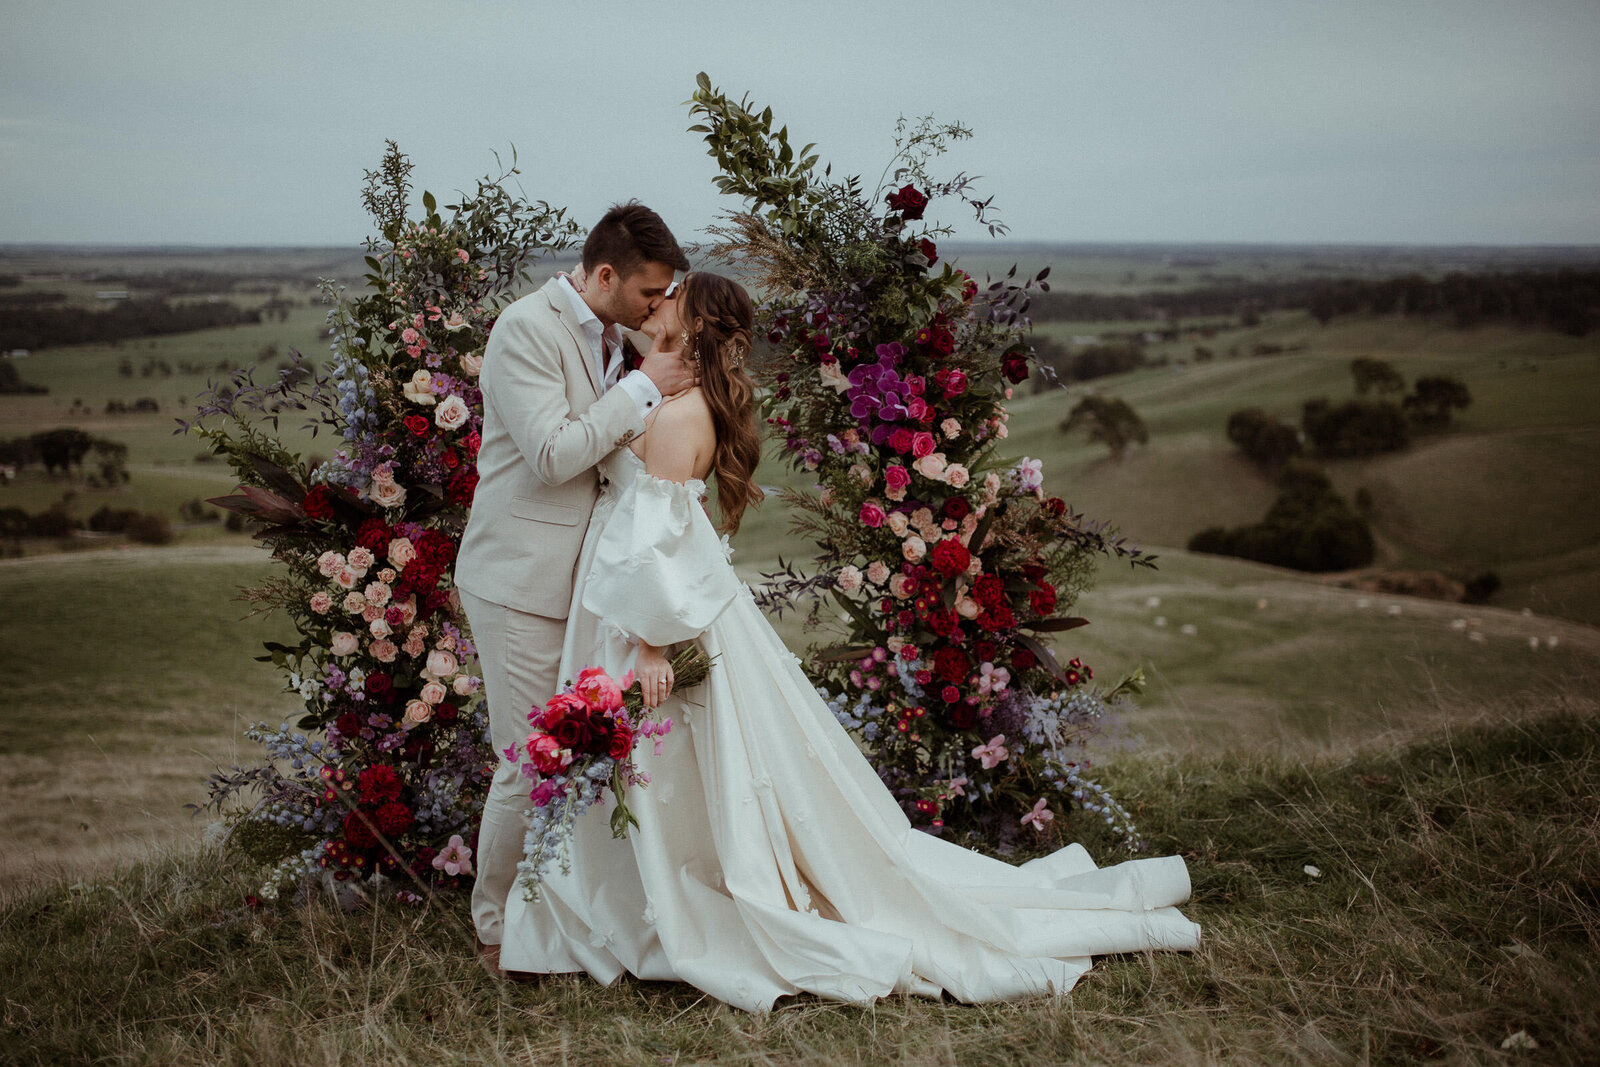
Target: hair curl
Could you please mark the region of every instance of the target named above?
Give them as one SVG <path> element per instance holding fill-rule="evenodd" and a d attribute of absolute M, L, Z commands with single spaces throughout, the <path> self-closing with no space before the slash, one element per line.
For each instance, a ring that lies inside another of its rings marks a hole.
<path fill-rule="evenodd" d="M 745 288 L 727 277 L 707 272 L 696 272 L 686 275 L 680 317 L 689 346 L 684 356 L 697 362 L 702 392 L 712 416 L 716 441 L 711 472 L 715 477 L 722 532 L 736 533 L 746 507 L 760 502 L 765 495 L 753 478 L 760 459 L 761 439 L 755 412 L 755 389 L 746 367 L 753 349 L 754 305 Z"/>

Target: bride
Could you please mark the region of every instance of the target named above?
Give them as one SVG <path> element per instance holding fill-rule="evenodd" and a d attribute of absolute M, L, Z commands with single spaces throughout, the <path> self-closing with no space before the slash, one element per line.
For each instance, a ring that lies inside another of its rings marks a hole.
<path fill-rule="evenodd" d="M 915 830 L 739 581 L 701 501 L 714 474 L 723 532 L 736 532 L 744 509 L 763 495 L 752 479 L 760 453 L 751 382 L 743 366 L 751 350 L 754 307 L 743 287 L 714 273 L 690 273 L 644 325 L 670 346 L 676 337 L 698 365 L 700 385 L 658 407 L 646 434 L 601 462 L 605 484 L 580 554 L 560 677 L 600 664 L 615 677 L 633 668 L 649 704 L 676 724 L 658 756 L 643 745 L 635 755 L 650 784 L 627 795 L 639 825 L 624 839 L 613 838 L 604 812 L 590 812 L 576 821 L 570 872 L 550 871 L 535 902 L 513 889 L 506 916 L 500 966 L 519 972 L 586 972 L 606 984 L 626 972 L 643 979 L 683 981 L 746 1011 L 767 1011 L 779 997 L 804 993 L 856 1003 L 898 992 L 986 1001 L 1067 992 L 1099 953 L 1195 949 L 1200 931 L 1174 907 L 1188 897 L 1189 880 L 1181 857 L 1140 859 L 1099 870 L 1079 844 L 1016 867 Z M 674 693 L 667 646 L 694 640 L 715 660 L 709 680 L 690 692 Z"/>

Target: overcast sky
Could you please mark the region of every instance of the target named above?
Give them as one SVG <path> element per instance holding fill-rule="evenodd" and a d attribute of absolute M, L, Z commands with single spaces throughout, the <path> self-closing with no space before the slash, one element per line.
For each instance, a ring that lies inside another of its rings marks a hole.
<path fill-rule="evenodd" d="M 978 2 L 609 0 L 582 2 L 204 0 L 0 0 L 0 242 L 345 244 L 368 234 L 358 188 L 391 137 L 414 159 L 417 182 L 442 196 L 469 185 L 516 145 L 528 196 L 567 205 L 587 224 L 612 201 L 640 197 L 689 240 L 725 207 L 709 183 L 713 168 L 683 106 L 701 69 L 733 96 L 748 92 L 843 171 L 876 179 L 891 152 L 895 117 L 929 114 L 969 124 L 977 135 L 946 158 L 950 168 L 981 174 L 1018 240 L 1432 243 L 1600 243 L 1600 0 L 1139 0 Z"/>

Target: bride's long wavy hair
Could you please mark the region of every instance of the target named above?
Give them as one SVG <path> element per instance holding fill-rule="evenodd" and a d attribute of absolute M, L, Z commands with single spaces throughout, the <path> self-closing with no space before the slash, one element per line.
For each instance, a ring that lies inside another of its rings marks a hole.
<path fill-rule="evenodd" d="M 760 457 L 761 439 L 756 420 L 753 383 L 746 366 L 753 350 L 754 305 L 745 288 L 727 277 L 705 272 L 687 274 L 680 316 L 689 347 L 684 356 L 697 362 L 702 392 L 712 416 L 716 442 L 712 464 L 723 533 L 736 533 L 747 505 L 758 504 L 765 495 L 753 478 Z"/>

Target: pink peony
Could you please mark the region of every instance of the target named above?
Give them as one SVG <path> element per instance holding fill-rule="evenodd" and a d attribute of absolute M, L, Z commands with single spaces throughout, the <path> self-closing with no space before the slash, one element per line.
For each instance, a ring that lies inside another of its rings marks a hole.
<path fill-rule="evenodd" d="M 527 751 L 537 770 L 542 774 L 556 774 L 570 764 L 572 757 L 571 751 L 561 747 L 554 737 L 543 733 L 538 733 L 530 736 L 527 741 Z"/>
<path fill-rule="evenodd" d="M 621 687 L 601 667 L 589 667 L 580 672 L 572 690 L 590 710 L 600 712 L 617 710 L 623 706 Z"/>

